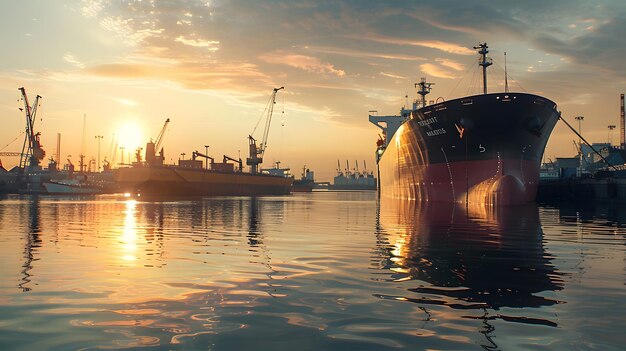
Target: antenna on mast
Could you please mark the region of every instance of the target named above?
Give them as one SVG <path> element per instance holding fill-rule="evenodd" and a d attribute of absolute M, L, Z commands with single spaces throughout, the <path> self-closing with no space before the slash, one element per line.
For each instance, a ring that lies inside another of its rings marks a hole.
<path fill-rule="evenodd" d="M 478 44 L 480 45 L 472 47 L 476 50 L 478 50 L 478 52 L 481 56 L 480 60 L 479 61 L 479 65 L 482 66 L 483 70 L 483 93 L 487 95 L 487 67 L 493 64 L 493 62 L 485 55 L 489 52 L 487 43 L 480 43 Z"/>
<path fill-rule="evenodd" d="M 504 52 L 504 62 L 505 68 L 505 92 L 508 93 L 509 91 L 508 84 L 508 80 L 507 65 L 506 52 Z"/>
<path fill-rule="evenodd" d="M 80 161 L 79 162 L 79 166 L 80 172 L 85 172 L 86 170 L 86 166 L 84 163 L 85 154 L 86 140 L 86 113 L 84 114 L 83 123 L 82 135 L 81 150 L 79 157 Z"/>
<path fill-rule="evenodd" d="M 430 83 L 426 82 L 426 78 L 422 77 L 420 82 L 419 83 L 415 83 L 415 88 L 419 87 L 418 94 L 421 95 L 422 103 L 422 107 L 426 107 L 426 95 L 430 93 L 432 84 L 433 85 L 435 85 L 435 83 Z"/>

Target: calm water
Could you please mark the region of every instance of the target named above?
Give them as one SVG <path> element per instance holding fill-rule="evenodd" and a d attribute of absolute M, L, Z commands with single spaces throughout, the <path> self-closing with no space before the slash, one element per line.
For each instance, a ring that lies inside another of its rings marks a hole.
<path fill-rule="evenodd" d="M 179 350 L 461 350 L 623 350 L 626 346 L 626 206 L 599 205 L 589 209 L 537 206 L 491 211 L 479 208 L 418 207 L 387 201 L 378 204 L 374 193 L 336 193 L 325 192 L 278 197 L 238 197 L 175 201 L 136 201 L 114 196 L 90 198 L 10 197 L 0 200 L 0 350 L 84 350 L 107 349 Z"/>

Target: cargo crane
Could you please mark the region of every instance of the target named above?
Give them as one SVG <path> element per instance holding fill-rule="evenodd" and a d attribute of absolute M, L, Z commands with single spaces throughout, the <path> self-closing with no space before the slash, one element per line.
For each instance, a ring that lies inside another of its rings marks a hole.
<path fill-rule="evenodd" d="M 151 139 L 146 145 L 145 158 L 146 162 L 150 165 L 155 165 L 157 164 L 162 165 L 164 161 L 164 154 L 163 149 L 161 146 L 166 130 L 171 119 L 167 118 L 160 132 L 157 137 L 154 143 Z M 160 149 L 159 153 L 157 156 L 156 151 Z"/>
<path fill-rule="evenodd" d="M 37 109 L 39 105 L 40 95 L 36 95 L 35 102 L 30 106 L 27 95 L 24 87 L 17 89 L 21 92 L 24 105 L 24 110 L 26 118 L 26 135 L 20 157 L 20 161 L 19 168 L 23 171 L 28 167 L 31 169 L 39 167 L 40 161 L 44 159 L 45 155 L 45 151 L 42 148 L 40 141 L 40 132 L 35 133 L 34 128 L 36 119 Z"/>
<path fill-rule="evenodd" d="M 223 155 L 223 162 L 225 165 L 228 161 L 232 161 L 238 163 L 238 166 L 239 172 L 242 172 L 242 160 L 241 158 L 237 159 L 235 159 L 226 155 Z"/>
<path fill-rule="evenodd" d="M 250 166 L 250 174 L 257 174 L 259 169 L 258 166 L 263 162 L 263 158 L 267 145 L 267 140 L 269 133 L 274 106 L 276 102 L 276 96 L 277 92 L 284 89 L 284 86 L 279 88 L 274 88 L 264 112 L 259 120 L 252 133 L 248 136 L 249 146 L 249 156 L 246 160 L 246 164 Z M 256 143 L 256 139 L 252 135 L 255 131 L 263 117 L 265 115 L 265 123 L 263 135 L 258 147 Z"/>
<path fill-rule="evenodd" d="M 68 155 L 67 162 L 69 162 L 65 165 L 64 170 L 66 170 L 70 172 L 70 173 L 74 172 L 75 168 L 75 167 L 70 158 L 71 156 L 72 155 Z"/>
<path fill-rule="evenodd" d="M 215 162 L 213 157 L 201 153 L 196 150 L 197 151 L 193 151 L 192 155 L 192 159 L 195 160 L 196 160 L 197 157 L 201 157 L 211 161 L 211 165 L 213 165 Z M 208 170 L 208 165 L 207 168 Z M 208 164 L 208 161 L 207 162 Z"/>

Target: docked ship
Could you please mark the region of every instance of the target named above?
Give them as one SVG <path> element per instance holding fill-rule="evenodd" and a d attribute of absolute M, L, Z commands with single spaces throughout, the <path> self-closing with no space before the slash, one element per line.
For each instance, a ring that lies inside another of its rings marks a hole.
<path fill-rule="evenodd" d="M 244 172 L 242 158 L 238 159 L 224 155 L 221 162 L 215 162 L 214 158 L 208 155 L 208 151 L 204 153 L 193 151 L 191 159 L 180 159 L 177 165 L 170 165 L 164 164 L 164 153 L 162 147 L 158 153 L 169 119 L 165 123 L 156 140 L 146 144 L 144 161 L 141 157 L 140 148 L 135 155 L 135 161 L 131 167 L 120 168 L 113 170 L 113 177 L 121 192 L 139 195 L 204 196 L 235 195 L 281 195 L 290 194 L 293 177 L 269 173 L 259 169 L 266 149 L 270 123 L 277 92 L 284 88 L 280 87 L 274 89 L 266 108 L 266 122 L 261 143 L 257 146 L 256 139 L 249 135 L 249 156 L 246 160 L 246 165 L 250 166 L 249 172 Z"/>
<path fill-rule="evenodd" d="M 309 169 L 304 165 L 300 179 L 295 179 L 293 183 L 292 190 L 294 192 L 312 192 L 313 188 L 315 188 L 314 172 Z"/>
<path fill-rule="evenodd" d="M 479 64 L 482 68 L 483 94 L 426 104 L 426 95 L 430 92 L 432 83 L 427 83 L 424 77 L 416 86 L 421 99 L 413 102 L 412 108 L 402 108 L 398 116 L 369 115 L 369 120 L 383 130 L 383 135 L 378 142 L 376 151 L 380 192 L 382 196 L 432 202 L 475 203 L 495 205 L 512 205 L 535 201 L 538 186 L 540 162 L 549 137 L 560 115 L 555 103 L 546 98 L 533 94 L 509 92 L 507 83 L 503 93 L 487 93 L 487 67 L 493 63 L 487 57 L 488 47 L 485 42 L 475 47 L 480 55 Z"/>
<path fill-rule="evenodd" d="M 329 185 L 329 190 L 377 190 L 377 182 L 373 172 L 368 172 L 364 161 L 365 168 L 361 173 L 358 166 L 358 161 L 355 161 L 356 167 L 351 170 L 348 161 L 346 161 L 346 167 L 343 171 L 338 160 L 337 174 L 333 179 L 333 184 Z"/>

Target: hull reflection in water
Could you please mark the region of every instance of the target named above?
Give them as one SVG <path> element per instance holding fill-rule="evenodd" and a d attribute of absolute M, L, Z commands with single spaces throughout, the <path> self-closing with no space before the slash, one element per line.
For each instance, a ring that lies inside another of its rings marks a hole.
<path fill-rule="evenodd" d="M 486 310 L 492 309 L 538 307 L 554 305 L 560 302 L 546 297 L 540 293 L 561 290 L 563 283 L 542 243 L 543 235 L 536 206 L 501 208 L 447 204 L 422 204 L 410 201 L 402 201 L 383 198 L 380 203 L 379 224 L 379 242 L 385 246 L 387 255 L 383 261 L 383 266 L 391 271 L 391 279 L 397 281 L 413 280 L 417 283 L 403 296 L 378 295 L 382 298 L 408 301 L 427 305 L 444 305 L 454 309 L 477 309 L 485 311 L 479 316 L 465 318 L 493 319 L 556 326 L 554 321 L 540 318 L 512 316 Z"/>

